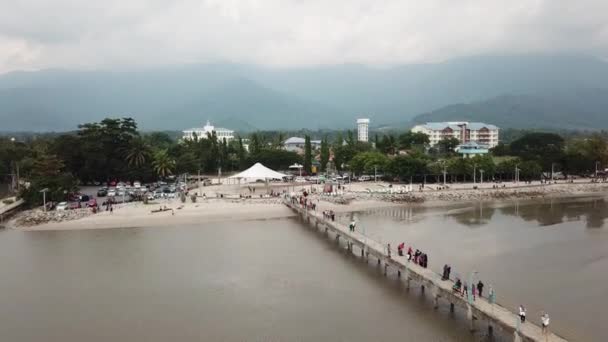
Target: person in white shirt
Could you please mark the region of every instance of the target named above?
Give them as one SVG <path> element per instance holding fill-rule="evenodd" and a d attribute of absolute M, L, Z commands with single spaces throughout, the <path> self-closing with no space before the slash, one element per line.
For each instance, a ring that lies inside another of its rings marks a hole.
<path fill-rule="evenodd" d="M 522 306 L 524 305 L 520 305 L 519 308 L 519 314 L 521 322 L 521 323 L 525 323 L 526 316 L 526 312 L 524 307 Z"/>
<path fill-rule="evenodd" d="M 550 321 L 549 315 L 546 313 L 545 313 L 541 316 L 542 326 L 542 330 L 543 334 L 546 334 L 548 332 L 548 328 Z"/>

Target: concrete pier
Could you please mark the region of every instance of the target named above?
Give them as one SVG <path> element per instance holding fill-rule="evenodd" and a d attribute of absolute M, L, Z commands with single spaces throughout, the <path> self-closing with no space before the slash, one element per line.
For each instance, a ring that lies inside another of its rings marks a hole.
<path fill-rule="evenodd" d="M 365 252 L 365 261 L 370 255 L 378 260 L 378 266 L 384 264 L 384 274 L 386 275 L 389 268 L 396 270 L 400 276 L 403 273 L 405 280 L 408 289 L 412 282 L 420 284 L 422 293 L 427 288 L 432 295 L 433 303 L 436 308 L 443 302 L 450 307 L 451 313 L 458 307 L 465 310 L 471 331 L 475 330 L 476 325 L 475 321 L 487 321 L 489 331 L 493 331 L 497 328 L 513 336 L 514 341 L 565 342 L 566 340 L 550 332 L 545 337 L 540 327 L 529 321 L 524 324 L 518 324 L 519 316 L 513 312 L 497 303 L 492 304 L 485 298 L 478 298 L 469 305 L 466 297 L 453 291 L 454 282 L 450 280 L 442 280 L 441 275 L 407 260 L 407 256 L 399 256 L 395 253 L 391 253 L 391 257 L 387 256 L 386 246 L 365 236 L 358 232 L 350 232 L 347 226 L 323 217 L 322 213 L 305 209 L 286 200 L 285 204 L 301 216 L 305 221 L 322 230 L 327 234 L 331 232 L 346 242 L 350 253 L 354 246 Z"/>

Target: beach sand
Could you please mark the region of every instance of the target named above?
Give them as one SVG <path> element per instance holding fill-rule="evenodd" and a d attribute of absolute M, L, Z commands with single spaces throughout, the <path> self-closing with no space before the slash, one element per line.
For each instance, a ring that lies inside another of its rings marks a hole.
<path fill-rule="evenodd" d="M 265 193 L 268 189 L 257 184 L 255 197 L 248 199 L 228 198 L 248 194 L 249 188 L 231 185 L 225 186 L 214 186 L 213 193 L 224 194 L 224 198 L 199 198 L 195 204 L 188 199 L 184 204 L 179 199 L 161 200 L 146 205 L 140 202 L 115 205 L 113 213 L 105 211 L 72 221 L 52 222 L 31 226 L 19 226 L 14 219 L 7 224 L 8 228 L 27 230 L 65 230 L 144 227 L 171 227 L 196 224 L 205 222 L 261 220 L 289 217 L 295 214 L 282 203 L 281 197 L 259 198 L 259 194 Z M 300 194 L 304 190 L 308 191 L 317 205 L 317 211 L 330 210 L 337 212 L 349 212 L 384 207 L 410 205 L 415 206 L 438 207 L 481 200 L 495 202 L 513 199 L 536 200 L 544 198 L 596 195 L 608 195 L 608 183 L 595 183 L 583 182 L 546 185 L 535 184 L 514 186 L 511 182 L 506 188 L 493 189 L 492 184 L 488 183 L 477 189 L 473 189 L 473 185 L 459 184 L 448 189 L 437 190 L 435 186 L 427 186 L 421 193 L 414 184 L 415 191 L 408 194 L 392 194 L 388 191 L 398 191 L 402 186 L 389 188 L 388 183 L 377 183 L 368 182 L 348 184 L 345 190 L 341 189 L 341 196 L 321 195 L 322 185 L 306 185 L 290 186 L 278 184 L 270 187 L 279 192 L 285 190 L 291 193 Z M 348 204 L 333 203 L 334 198 L 348 198 Z M 162 205 L 174 210 L 152 213 L 152 210 L 158 210 Z M 412 203 L 407 203 L 412 196 L 423 200 Z M 210 195 L 211 189 L 206 189 Z"/>

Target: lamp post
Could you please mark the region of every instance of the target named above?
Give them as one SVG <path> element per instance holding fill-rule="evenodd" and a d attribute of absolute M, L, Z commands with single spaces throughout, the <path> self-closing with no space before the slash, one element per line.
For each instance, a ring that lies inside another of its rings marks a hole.
<path fill-rule="evenodd" d="M 447 175 L 446 164 L 444 160 L 443 167 L 443 184 L 445 187 L 446 183 L 446 173 Z"/>
<path fill-rule="evenodd" d="M 484 170 L 482 169 L 480 169 L 480 184 L 483 184 L 483 178 Z"/>
<path fill-rule="evenodd" d="M 599 161 L 596 161 L 595 164 L 595 178 L 597 178 L 598 171 L 598 167 Z"/>
<path fill-rule="evenodd" d="M 50 191 L 49 190 L 48 188 L 45 188 L 39 191 L 39 192 L 43 194 L 43 207 L 45 212 L 47 211 L 46 204 L 46 192 Z"/>
<path fill-rule="evenodd" d="M 472 165 L 474 166 L 473 179 L 473 183 L 476 184 L 476 164 Z"/>

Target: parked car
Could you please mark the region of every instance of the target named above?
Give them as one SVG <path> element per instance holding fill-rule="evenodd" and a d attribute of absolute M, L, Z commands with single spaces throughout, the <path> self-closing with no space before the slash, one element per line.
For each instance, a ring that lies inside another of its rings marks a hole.
<path fill-rule="evenodd" d="M 108 193 L 107 189 L 103 188 L 102 188 L 97 191 L 97 197 L 104 197 L 108 195 Z"/>
<path fill-rule="evenodd" d="M 86 206 L 90 208 L 97 207 L 97 203 L 96 199 L 92 198 L 94 199 L 90 199 L 87 203 Z"/>
<path fill-rule="evenodd" d="M 366 175 L 363 175 L 359 177 L 358 180 L 359 181 L 363 182 L 366 181 L 370 181 L 371 179 L 371 177 Z"/>
<path fill-rule="evenodd" d="M 116 196 L 116 191 L 112 189 L 108 191 L 107 195 L 108 197 L 112 197 Z"/>
<path fill-rule="evenodd" d="M 73 210 L 75 209 L 79 209 L 81 208 L 81 204 L 78 202 L 71 202 L 70 204 L 69 202 L 68 208 Z"/>
<path fill-rule="evenodd" d="M 302 183 L 306 182 L 305 178 L 301 177 L 296 177 L 295 180 L 296 183 Z"/>
<path fill-rule="evenodd" d="M 134 189 L 135 188 L 139 188 L 141 187 L 141 183 L 139 181 L 135 181 L 133 184 Z"/>
<path fill-rule="evenodd" d="M 57 203 L 56 210 L 61 211 L 67 210 L 68 208 L 68 203 L 66 202 L 60 202 L 58 205 Z"/>

